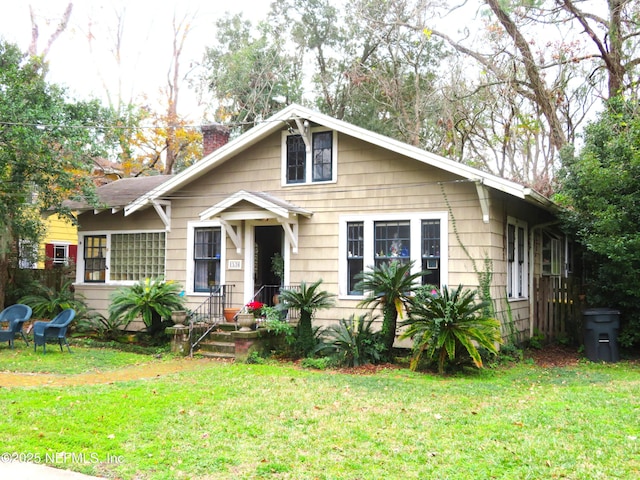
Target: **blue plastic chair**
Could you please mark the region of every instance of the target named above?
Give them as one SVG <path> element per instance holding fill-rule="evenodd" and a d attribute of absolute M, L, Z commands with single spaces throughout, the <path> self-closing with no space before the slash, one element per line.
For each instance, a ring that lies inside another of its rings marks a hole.
<path fill-rule="evenodd" d="M 34 344 L 34 351 L 36 351 L 38 345 L 43 345 L 43 353 L 46 353 L 46 343 L 47 339 L 57 339 L 62 352 L 63 350 L 63 342 L 67 347 L 70 354 L 71 352 L 66 336 L 67 329 L 69 325 L 74 318 L 76 314 L 75 310 L 71 309 L 66 309 L 49 322 L 38 321 L 33 324 Z"/>
<path fill-rule="evenodd" d="M 29 320 L 32 314 L 32 309 L 28 305 L 20 304 L 15 304 L 4 309 L 0 314 L 0 322 L 10 322 L 7 329 L 0 330 L 0 342 L 8 341 L 10 346 L 13 350 L 15 337 L 20 334 L 28 347 L 29 344 L 24 332 L 22 331 L 23 323 Z"/>

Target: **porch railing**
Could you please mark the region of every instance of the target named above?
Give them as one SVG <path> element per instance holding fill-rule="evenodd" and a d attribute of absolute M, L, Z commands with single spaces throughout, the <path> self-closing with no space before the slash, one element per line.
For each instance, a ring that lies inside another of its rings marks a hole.
<path fill-rule="evenodd" d="M 221 322 L 224 317 L 224 309 L 231 307 L 232 303 L 233 289 L 234 285 L 217 285 L 210 287 L 209 297 L 199 306 L 190 313 L 189 321 L 190 356 L 193 357 L 193 351 L 208 334 Z M 195 323 L 208 325 L 207 330 L 196 339 L 193 328 Z"/>
<path fill-rule="evenodd" d="M 297 285 L 290 285 L 286 286 L 278 285 L 262 285 L 258 291 L 254 294 L 253 301 L 257 301 L 269 306 L 274 306 L 279 302 L 278 297 L 281 292 L 285 290 L 298 290 L 301 288 Z M 289 309 L 286 316 L 287 320 L 297 319 L 299 316 L 299 311 L 296 309 Z"/>

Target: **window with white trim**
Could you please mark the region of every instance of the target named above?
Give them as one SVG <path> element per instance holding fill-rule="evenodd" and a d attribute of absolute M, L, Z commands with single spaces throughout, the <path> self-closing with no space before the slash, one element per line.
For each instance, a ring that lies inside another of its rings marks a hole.
<path fill-rule="evenodd" d="M 198 227 L 194 229 L 193 259 L 194 265 L 194 277 L 193 292 L 208 292 L 211 286 L 220 284 L 221 258 L 221 227 Z"/>
<path fill-rule="evenodd" d="M 558 237 L 549 232 L 542 232 L 542 274 L 546 276 L 561 276 L 561 242 Z"/>
<path fill-rule="evenodd" d="M 311 132 L 311 159 L 307 158 L 306 145 L 302 136 L 298 134 L 288 134 L 284 136 L 283 145 L 283 180 L 286 185 L 304 184 L 335 181 L 336 150 L 335 133 L 329 130 Z"/>
<path fill-rule="evenodd" d="M 443 266 L 447 261 L 446 219 L 448 215 L 444 212 L 428 213 L 413 213 L 402 215 L 378 215 L 346 216 L 340 219 L 340 248 L 342 259 L 340 263 L 340 291 L 343 296 L 363 296 L 362 290 L 356 289 L 360 274 L 367 269 L 386 263 L 397 261 L 405 263 L 413 262 L 413 269 L 416 273 L 424 270 L 430 272 L 422 277 L 422 284 L 441 286 L 441 282 L 446 282 L 446 272 Z M 411 248 L 416 244 L 421 248 Z"/>
<path fill-rule="evenodd" d="M 440 245 L 441 241 L 440 236 L 440 219 L 422 220 L 422 231 L 421 235 L 422 247 L 422 272 L 428 272 L 422 276 L 422 285 L 427 285 L 440 286 Z"/>
<path fill-rule="evenodd" d="M 106 265 L 107 243 L 107 235 L 84 235 L 84 242 L 83 256 L 84 264 L 84 281 L 92 283 L 102 283 L 106 282 Z"/>
<path fill-rule="evenodd" d="M 362 291 L 355 288 L 359 280 L 358 277 L 364 270 L 364 232 L 363 234 L 364 223 L 360 221 L 356 222 L 347 222 L 347 291 L 349 295 L 363 295 Z"/>
<path fill-rule="evenodd" d="M 111 234 L 110 281 L 137 281 L 164 276 L 165 272 L 165 232 L 145 232 L 143 233 L 133 233 Z"/>
<path fill-rule="evenodd" d="M 83 235 L 83 254 L 82 258 L 84 274 L 83 276 L 84 282 L 93 283 L 122 282 L 135 282 L 150 278 L 163 277 L 165 273 L 166 239 L 166 232 L 154 232 L 116 233 L 93 234 Z"/>
<path fill-rule="evenodd" d="M 528 231 L 526 223 L 513 218 L 508 218 L 507 223 L 507 294 L 509 299 L 527 298 L 528 294 Z"/>

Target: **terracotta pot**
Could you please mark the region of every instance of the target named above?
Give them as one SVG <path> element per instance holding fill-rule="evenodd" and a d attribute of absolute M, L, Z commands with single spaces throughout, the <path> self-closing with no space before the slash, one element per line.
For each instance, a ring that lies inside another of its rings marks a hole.
<path fill-rule="evenodd" d="M 223 310 L 223 314 L 226 321 L 230 323 L 234 322 L 234 318 L 237 313 L 238 313 L 240 309 L 238 308 L 224 308 Z"/>

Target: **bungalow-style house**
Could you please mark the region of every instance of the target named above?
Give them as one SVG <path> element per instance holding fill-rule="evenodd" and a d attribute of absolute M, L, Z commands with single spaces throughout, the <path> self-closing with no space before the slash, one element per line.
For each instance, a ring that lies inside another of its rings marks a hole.
<path fill-rule="evenodd" d="M 78 211 L 79 228 L 76 291 L 84 295 L 91 307 L 105 314 L 114 288 L 158 275 L 181 283 L 191 310 L 224 291 L 221 286 L 233 286 L 233 296 L 224 301 L 240 308 L 273 284 L 291 286 L 323 279 L 321 288 L 337 295 L 333 309 L 319 311 L 316 320 L 320 325 L 356 314 L 364 293 L 356 288 L 356 275 L 374 265 L 394 259 L 414 263 L 414 270 L 429 272 L 422 277 L 423 283 L 478 288 L 481 274 L 491 272 L 491 294 L 500 311 L 508 313 L 516 328 L 527 336 L 533 331 L 533 287 L 536 277 L 566 275 L 568 262 L 563 237 L 554 228 L 556 207 L 552 202 L 529 188 L 300 106 L 291 105 L 228 143 L 220 125 L 204 129 L 205 157 L 178 175 L 119 180 L 97 190 L 105 206 L 98 209 L 77 203 L 71 207 Z M 280 254 L 285 263 L 279 279 L 270 268 L 274 255 Z M 223 144 L 208 154 L 207 142 Z"/>

